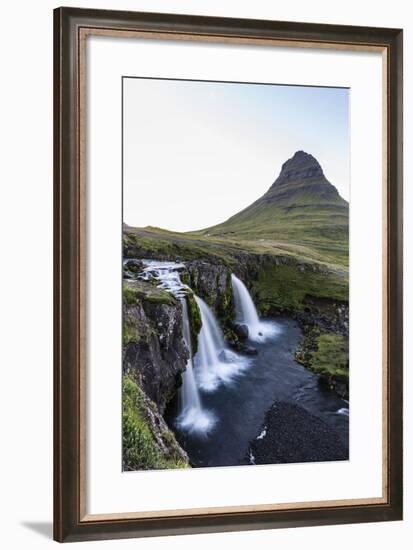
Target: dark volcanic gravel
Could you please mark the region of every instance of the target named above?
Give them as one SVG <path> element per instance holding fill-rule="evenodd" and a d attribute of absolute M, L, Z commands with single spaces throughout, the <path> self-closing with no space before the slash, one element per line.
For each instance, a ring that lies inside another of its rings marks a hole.
<path fill-rule="evenodd" d="M 265 435 L 260 439 L 255 439 L 251 442 L 248 452 L 249 461 L 255 464 L 291 463 L 343 460 L 349 460 L 348 451 L 344 447 L 335 431 L 324 422 L 299 406 L 283 402 L 275 402 L 266 415 L 261 434 L 265 429 Z"/>

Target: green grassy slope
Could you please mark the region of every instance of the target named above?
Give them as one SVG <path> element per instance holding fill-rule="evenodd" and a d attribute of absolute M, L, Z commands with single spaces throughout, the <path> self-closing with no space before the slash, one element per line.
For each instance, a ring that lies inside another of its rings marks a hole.
<path fill-rule="evenodd" d="M 272 246 L 300 246 L 318 253 L 327 260 L 345 266 L 348 262 L 348 204 L 338 193 L 336 189 L 325 177 L 319 164 L 314 157 L 300 150 L 283 165 L 280 175 L 264 195 L 244 210 L 236 214 L 223 223 L 198 232 L 198 235 L 250 241 L 256 241 Z"/>
<path fill-rule="evenodd" d="M 124 257 L 133 257 L 188 261 L 199 259 L 225 265 L 233 271 L 240 273 L 247 264 L 250 272 L 255 272 L 252 280 L 247 282 L 261 306 L 262 313 L 275 308 L 301 309 L 307 296 L 348 301 L 348 204 L 325 178 L 321 167 L 314 157 L 300 150 L 283 165 L 279 176 L 267 192 L 250 206 L 223 223 L 204 230 L 185 233 L 178 233 L 154 227 L 135 228 L 124 225 Z M 253 268 L 259 264 L 259 270 Z"/>
<path fill-rule="evenodd" d="M 145 395 L 143 391 L 131 377 L 124 375 L 123 380 L 123 412 L 122 416 L 123 428 L 123 461 L 125 470 L 142 470 L 188 468 L 189 464 L 183 455 L 174 435 L 161 419 L 155 404 Z"/>
<path fill-rule="evenodd" d="M 266 316 L 281 314 L 292 315 L 305 321 L 305 334 L 297 352 L 297 360 L 321 375 L 328 385 L 347 398 L 348 394 L 348 339 L 343 328 L 345 324 L 336 311 L 339 306 L 344 312 L 348 301 L 348 241 L 349 211 L 348 204 L 324 176 L 321 166 L 310 154 L 299 151 L 283 165 L 279 176 L 267 192 L 252 204 L 223 223 L 203 230 L 184 233 L 174 232 L 155 227 L 135 228 L 124 225 L 123 243 L 125 257 L 183 261 L 194 264 L 193 260 L 202 260 L 201 265 L 214 264 L 241 277 L 249 288 L 260 314 Z M 202 276 L 208 277 L 208 266 Z"/>

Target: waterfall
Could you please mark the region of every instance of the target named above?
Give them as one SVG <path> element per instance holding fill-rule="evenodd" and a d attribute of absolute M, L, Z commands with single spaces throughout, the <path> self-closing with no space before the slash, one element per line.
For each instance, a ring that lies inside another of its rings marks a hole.
<path fill-rule="evenodd" d="M 182 325 L 183 338 L 189 351 L 189 356 L 185 371 L 182 376 L 183 383 L 179 391 L 179 411 L 177 422 L 180 428 L 187 431 L 206 432 L 212 428 L 216 421 L 212 413 L 203 407 L 199 390 L 206 392 L 214 391 L 220 384 L 228 384 L 251 364 L 251 360 L 232 351 L 226 345 L 222 331 L 211 309 L 201 298 L 193 294 L 200 311 L 202 324 L 198 339 L 198 352 L 193 356 L 191 343 L 190 326 L 186 296 L 191 290 L 189 286 L 181 282 L 180 271 L 185 268 L 184 264 L 174 262 L 151 260 L 142 260 L 145 266 L 140 276 L 144 280 L 156 282 L 157 286 L 169 292 L 181 301 L 183 318 Z M 256 316 L 257 324 L 261 325 L 251 299 L 249 298 Z"/>
<path fill-rule="evenodd" d="M 202 327 L 198 337 L 198 350 L 194 358 L 195 370 L 196 379 L 200 388 L 205 391 L 213 391 L 222 383 L 228 383 L 238 374 L 248 366 L 249 360 L 238 355 L 227 348 L 225 344 L 223 335 L 218 323 L 212 311 L 202 299 L 195 295 L 195 299 L 200 310 L 202 322 Z"/>
<path fill-rule="evenodd" d="M 193 362 L 187 302 L 185 296 L 181 300 L 183 315 L 183 337 L 189 351 L 189 356 L 185 370 L 182 376 L 183 380 L 180 397 L 180 412 L 177 421 L 180 428 L 190 431 L 206 431 L 211 427 L 214 421 L 210 414 L 203 410 L 197 386 L 195 380 L 193 369 Z"/>
<path fill-rule="evenodd" d="M 231 277 L 235 309 L 235 319 L 237 323 L 245 325 L 248 327 L 248 335 L 251 340 L 256 341 L 262 341 L 270 336 L 274 336 L 279 331 L 275 324 L 270 322 L 260 320 L 254 303 L 250 294 L 247 288 L 241 280 L 232 273 Z"/>
<path fill-rule="evenodd" d="M 148 281 L 153 280 L 157 281 L 157 286 L 169 292 L 179 299 L 182 305 L 182 330 L 183 338 L 189 352 L 189 356 L 185 370 L 182 375 L 182 385 L 179 392 L 179 413 L 177 419 L 177 424 L 181 430 L 192 432 L 206 432 L 212 428 L 216 421 L 214 415 L 203 407 L 194 375 L 194 361 L 191 342 L 189 317 L 186 296 L 190 288 L 181 281 L 180 276 L 180 272 L 185 266 L 181 263 L 150 260 L 143 260 L 145 267 L 142 273 L 141 278 Z"/>
<path fill-rule="evenodd" d="M 236 321 L 240 323 L 246 324 L 251 332 L 258 331 L 260 323 L 256 308 L 248 290 L 242 281 L 233 274 L 231 275 L 235 307 Z"/>

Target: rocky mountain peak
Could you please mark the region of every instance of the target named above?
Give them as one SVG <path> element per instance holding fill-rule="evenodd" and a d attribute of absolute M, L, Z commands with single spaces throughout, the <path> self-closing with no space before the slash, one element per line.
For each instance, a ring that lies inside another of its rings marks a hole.
<path fill-rule="evenodd" d="M 298 151 L 282 165 L 281 171 L 273 186 L 295 181 L 299 181 L 307 179 L 325 179 L 323 171 L 318 161 L 312 155 L 300 150 Z"/>

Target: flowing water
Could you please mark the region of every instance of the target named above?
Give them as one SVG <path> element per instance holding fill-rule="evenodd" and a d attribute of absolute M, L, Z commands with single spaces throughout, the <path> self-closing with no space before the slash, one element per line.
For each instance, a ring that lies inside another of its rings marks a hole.
<path fill-rule="evenodd" d="M 221 384 L 229 383 L 249 365 L 249 359 L 232 351 L 226 346 L 222 332 L 212 311 L 202 299 L 193 293 L 201 313 L 202 327 L 198 337 L 198 352 L 193 356 L 191 343 L 188 310 L 186 299 L 186 295 L 192 291 L 189 286 L 181 282 L 180 273 L 186 267 L 181 263 L 150 260 L 143 260 L 145 267 L 141 276 L 145 280 L 155 280 L 158 287 L 170 292 L 182 302 L 183 323 L 182 327 L 183 337 L 189 352 L 189 357 L 186 369 L 182 377 L 182 386 L 178 394 L 178 407 L 176 425 L 179 430 L 191 433 L 204 433 L 211 429 L 216 422 L 216 418 L 213 412 L 203 406 L 199 392 L 200 388 L 205 392 L 215 391 Z"/>
<path fill-rule="evenodd" d="M 267 321 L 260 320 L 255 305 L 245 284 L 236 276 L 233 273 L 231 276 L 234 302 L 235 306 L 235 318 L 236 322 L 242 325 L 246 325 L 248 328 L 249 339 L 256 342 L 264 342 L 267 338 L 274 337 L 277 333 L 277 325 Z"/>
<path fill-rule="evenodd" d="M 233 274 L 232 279 L 237 323 L 248 325 L 249 335 L 248 344 L 256 347 L 257 355 L 247 356 L 231 351 L 225 343 L 221 329 L 212 311 L 202 299 L 195 295 L 202 316 L 202 326 L 198 339 L 198 351 L 192 358 L 188 315 L 185 296 L 190 289 L 181 282 L 179 272 L 185 266 L 172 262 L 147 261 L 143 276 L 148 279 L 155 278 L 159 286 L 171 292 L 182 301 L 183 313 L 183 336 L 190 352 L 187 368 L 183 376 L 183 384 L 176 398 L 169 404 L 165 417 L 183 448 L 187 451 L 193 466 L 217 466 L 245 464 L 248 445 L 254 438 L 261 439 L 266 437 L 265 415 L 275 401 L 297 405 L 321 420 L 340 437 L 343 447 L 348 450 L 348 403 L 333 392 L 320 386 L 316 375 L 295 362 L 294 353 L 301 337 L 301 329 L 295 321 L 283 318 L 260 320 L 250 294 L 244 284 Z"/>
<path fill-rule="evenodd" d="M 223 334 L 217 321 L 212 311 L 202 299 L 197 296 L 195 298 L 200 310 L 202 322 L 202 327 L 198 337 L 198 350 L 194 358 L 196 377 L 199 388 L 205 392 L 215 391 L 219 385 L 231 382 L 235 377 L 243 372 L 248 366 L 250 362 L 247 357 L 243 357 L 228 349 L 225 344 Z"/>
<path fill-rule="evenodd" d="M 203 409 L 194 375 L 192 351 L 187 303 L 185 298 L 181 298 L 183 314 L 183 337 L 189 351 L 189 357 L 187 362 L 186 369 L 182 376 L 182 388 L 180 394 L 180 411 L 177 420 L 177 425 L 181 430 L 188 431 L 205 432 L 211 429 L 215 421 L 213 414 Z"/>
<path fill-rule="evenodd" d="M 349 417 L 341 411 L 348 408 L 347 403 L 333 392 L 320 386 L 316 375 L 294 361 L 294 353 L 301 336 L 301 329 L 294 320 L 278 318 L 273 320 L 279 331 L 276 338 L 267 340 L 257 345 L 258 354 L 250 359 L 250 364 L 244 375 L 236 378 L 230 383 L 219 387 L 216 391 L 209 393 L 201 392 L 204 405 L 216 415 L 216 422 L 213 428 L 202 433 L 191 434 L 177 428 L 175 419 L 177 414 L 176 403 L 171 402 L 166 415 L 166 420 L 175 431 L 179 442 L 188 453 L 193 464 L 197 466 L 219 466 L 245 464 L 246 451 L 250 442 L 257 437 L 265 437 L 265 415 L 275 401 L 291 403 L 299 406 L 323 421 L 339 435 L 344 448 L 348 448 L 348 433 Z M 294 434 L 294 425 L 290 432 Z"/>

